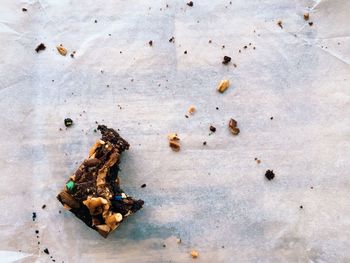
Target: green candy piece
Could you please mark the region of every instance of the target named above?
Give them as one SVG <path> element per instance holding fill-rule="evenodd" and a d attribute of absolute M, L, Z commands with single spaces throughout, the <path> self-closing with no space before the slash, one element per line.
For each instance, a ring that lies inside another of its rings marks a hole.
<path fill-rule="evenodd" d="M 76 184 L 72 181 L 70 181 L 66 184 L 66 188 L 70 191 L 72 191 L 75 185 Z"/>

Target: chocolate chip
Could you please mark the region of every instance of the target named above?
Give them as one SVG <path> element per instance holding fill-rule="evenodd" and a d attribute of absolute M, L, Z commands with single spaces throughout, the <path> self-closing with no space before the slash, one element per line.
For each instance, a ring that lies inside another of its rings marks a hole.
<path fill-rule="evenodd" d="M 145 188 L 146 186 L 146 184 L 142 184 L 141 187 L 141 188 Z"/>
<path fill-rule="evenodd" d="M 66 127 L 69 127 L 73 125 L 73 120 L 70 118 L 66 118 L 65 120 L 64 118 L 64 123 Z"/>
<path fill-rule="evenodd" d="M 187 3 L 188 6 L 193 7 L 193 1 L 191 1 Z"/>
<path fill-rule="evenodd" d="M 265 177 L 269 180 L 270 180 L 274 179 L 275 175 L 273 171 L 274 170 L 267 170 L 265 174 Z"/>
<path fill-rule="evenodd" d="M 215 127 L 211 125 L 209 128 L 211 132 L 216 132 L 216 127 Z"/>
<path fill-rule="evenodd" d="M 46 46 L 42 43 L 38 45 L 35 49 L 36 52 L 38 53 L 38 52 L 46 49 Z"/>
<path fill-rule="evenodd" d="M 222 64 L 226 64 L 225 65 L 229 63 L 231 61 L 231 57 L 227 56 L 224 56 L 222 63 Z"/>
<path fill-rule="evenodd" d="M 46 247 L 43 251 L 44 253 L 49 254 L 49 251 Z"/>

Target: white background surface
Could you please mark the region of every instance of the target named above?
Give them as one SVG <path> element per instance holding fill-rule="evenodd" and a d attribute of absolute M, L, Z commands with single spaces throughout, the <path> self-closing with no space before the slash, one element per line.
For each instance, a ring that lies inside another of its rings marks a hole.
<path fill-rule="evenodd" d="M 42 252 L 46 247 L 57 262 L 192 262 L 188 252 L 195 248 L 200 254 L 197 262 L 350 262 L 349 137 L 349 65 L 350 61 L 349 24 L 350 1 L 342 0 L 309 1 L 267 0 L 196 1 L 191 9 L 184 1 L 50 0 L 24 1 L 0 0 L 0 121 L 2 128 L 0 138 L 0 164 L 1 170 L 0 199 L 0 252 L 1 262 L 51 262 L 50 257 Z M 95 121 L 120 129 L 120 134 L 131 143 L 131 149 L 123 156 L 121 178 L 123 188 L 128 194 L 145 200 L 145 208 L 129 219 L 105 240 L 62 208 L 55 197 L 68 177 L 87 154 L 89 148 L 97 138 Z M 182 150 L 176 154 L 168 147 L 166 135 L 170 132 L 177 132 L 181 138 Z M 54 47 L 62 43 L 70 51 L 77 51 L 75 59 L 59 55 Z M 222 78 L 228 78 L 232 84 L 225 94 L 219 94 L 215 87 Z M 237 137 L 232 136 L 226 125 L 230 118 L 236 119 L 241 132 Z M 220 64 L 224 55 L 231 56 L 237 68 Z M 276 179 L 268 182 L 263 176 L 267 169 L 275 170 Z M 187 120 L 184 116 L 190 105 L 195 105 L 198 112 Z M 66 130 L 62 121 L 67 117 L 74 119 L 74 126 Z M 48 49 L 37 54 L 34 49 L 42 41 Z M 303 18 L 303 14 L 310 11 L 311 28 Z M 209 125 L 215 125 L 218 131 L 209 137 Z M 275 24 L 280 18 L 283 22 L 283 30 Z M 37 212 L 37 221 L 32 221 L 32 211 Z M 259 166 L 254 160 L 255 156 L 262 160 Z M 182 244 L 176 244 L 176 237 L 182 238 Z M 40 231 L 38 240 L 35 233 L 36 228 Z M 167 42 L 174 35 L 175 43 Z M 153 39 L 153 47 L 147 44 Z M 252 42 L 248 49 L 242 48 Z"/>

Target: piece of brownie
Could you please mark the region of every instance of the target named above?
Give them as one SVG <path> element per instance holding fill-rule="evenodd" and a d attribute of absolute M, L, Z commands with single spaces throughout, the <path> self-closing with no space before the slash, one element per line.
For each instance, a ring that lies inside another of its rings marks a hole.
<path fill-rule="evenodd" d="M 110 232 L 117 228 L 124 219 L 142 208 L 144 200 L 136 200 L 126 194 L 120 187 L 120 181 L 118 176 L 120 156 L 123 151 L 129 149 L 129 145 L 115 130 L 110 129 L 103 125 L 100 125 L 96 128 L 101 131 L 102 138 L 95 143 L 90 149 L 88 158 L 84 161 L 66 183 L 65 189 L 60 192 L 57 197 L 60 202 L 71 212 L 91 228 L 97 230 L 102 236 L 106 238 Z"/>

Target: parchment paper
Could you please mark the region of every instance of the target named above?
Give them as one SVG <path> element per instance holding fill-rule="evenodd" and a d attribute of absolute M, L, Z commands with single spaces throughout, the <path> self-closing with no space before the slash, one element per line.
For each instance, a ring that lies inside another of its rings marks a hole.
<path fill-rule="evenodd" d="M 1 187 L 0 192 L 0 262 L 102 262 L 350 262 L 349 135 L 349 79 L 350 67 L 349 22 L 350 0 L 295 1 L 285 0 L 195 0 L 192 8 L 185 1 L 57 0 L 1 0 L 0 5 L 0 121 L 2 125 L 0 140 Z M 133 197 L 145 199 L 145 208 L 127 220 L 105 240 L 61 207 L 55 196 L 98 137 L 95 121 L 119 129 L 122 136 L 130 142 L 132 148 L 123 156 L 121 174 L 122 188 Z M 171 132 L 179 133 L 182 149 L 177 154 L 169 148 L 166 136 Z M 236 119 L 241 132 L 236 138 L 228 131 L 227 123 L 230 118 Z M 231 86 L 223 95 L 216 91 L 217 84 L 224 78 L 231 80 Z M 55 48 L 60 43 L 70 51 L 65 58 Z M 275 180 L 269 181 L 263 176 L 268 168 L 276 174 Z M 62 121 L 67 117 L 73 118 L 74 125 L 66 130 Z M 186 119 L 187 110 L 192 104 L 198 109 L 194 115 Z M 224 55 L 232 56 L 232 63 L 223 66 L 221 62 Z M 36 54 L 34 48 L 43 42 L 47 49 Z M 199 252 L 198 259 L 192 259 L 189 253 L 193 248 Z M 216 133 L 209 136 L 209 125 L 217 127 Z M 310 21 L 304 21 L 304 12 L 310 12 Z M 32 222 L 32 212 L 37 212 L 37 219 Z M 167 41 L 174 36 L 175 44 Z M 278 20 L 282 21 L 282 29 L 277 24 Z M 74 59 L 68 55 L 76 51 Z M 43 252 L 47 247 L 51 255 Z M 181 237 L 181 245 L 175 241 Z M 254 158 L 261 159 L 258 165 Z"/>

